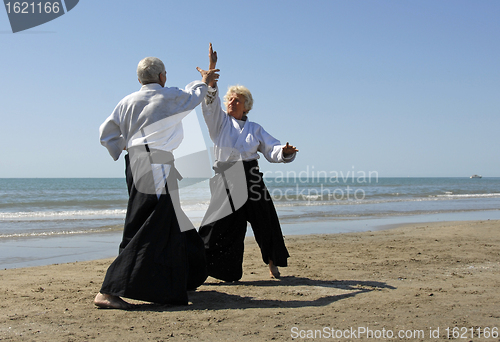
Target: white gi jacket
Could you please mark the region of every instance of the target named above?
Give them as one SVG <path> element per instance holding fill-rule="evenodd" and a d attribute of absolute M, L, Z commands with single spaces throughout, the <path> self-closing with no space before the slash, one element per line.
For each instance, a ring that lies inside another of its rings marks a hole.
<path fill-rule="evenodd" d="M 140 90 L 129 95 L 120 101 L 112 113 L 100 127 L 100 140 L 102 145 L 106 147 L 114 160 L 118 159 L 124 148 L 147 144 L 152 148 L 159 149 L 171 152 L 179 146 L 183 138 L 182 119 L 203 100 L 207 91 L 207 85 L 200 81 L 194 81 L 186 86 L 184 90 L 173 87 L 163 87 L 156 83 L 143 85 Z M 144 130 L 144 137 L 141 131 Z"/>
<path fill-rule="evenodd" d="M 208 128 L 211 139 L 214 143 L 214 157 L 216 161 L 225 162 L 232 162 L 240 160 L 246 161 L 260 159 L 257 152 L 261 152 L 268 161 L 274 163 L 283 162 L 287 163 L 293 161 L 296 155 L 295 153 L 289 157 L 285 158 L 282 151 L 283 145 L 268 133 L 258 124 L 254 122 L 238 120 L 227 114 L 221 107 L 221 101 L 217 94 L 219 89 L 209 87 L 207 96 L 202 103 L 202 109 L 204 118 Z"/>
<path fill-rule="evenodd" d="M 161 150 L 171 152 L 179 146 L 183 138 L 182 119 L 202 101 L 207 92 L 207 85 L 200 81 L 194 81 L 187 85 L 184 90 L 173 87 L 163 87 L 156 83 L 143 85 L 140 90 L 129 95 L 122 99 L 111 114 L 100 127 L 100 140 L 102 145 L 106 147 L 114 160 L 118 159 L 122 151 L 131 147 L 148 145 L 149 149 Z M 157 195 L 164 187 L 166 178 L 170 170 L 170 165 L 160 164 L 153 164 L 152 168 L 155 181 Z"/>

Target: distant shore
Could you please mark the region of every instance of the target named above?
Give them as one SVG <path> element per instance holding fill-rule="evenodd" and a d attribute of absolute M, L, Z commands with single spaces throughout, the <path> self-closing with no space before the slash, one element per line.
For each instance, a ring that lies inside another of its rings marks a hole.
<path fill-rule="evenodd" d="M 339 234 L 286 236 L 286 242 L 290 252 L 289 267 L 281 269 L 283 279 L 271 280 L 253 239 L 247 239 L 243 279 L 236 283 L 223 283 L 211 278 L 195 292 L 190 293 L 190 305 L 183 307 L 139 303 L 134 311 L 101 310 L 94 307 L 92 301 L 112 260 L 108 259 L 26 268 L 0 270 L 0 292 L 3 296 L 0 315 L 0 339 L 8 341 L 128 341 L 149 340 L 258 341 L 269 340 L 286 341 L 311 337 L 332 339 L 333 334 L 344 333 L 343 337 L 332 340 L 370 340 L 364 333 L 385 334 L 385 340 L 401 340 L 397 334 L 407 334 L 404 339 L 417 341 L 445 339 L 452 333 L 468 334 L 467 340 L 499 340 L 485 337 L 485 333 L 494 338 L 500 324 L 498 313 L 500 270 L 500 220 L 415 223 L 388 230 Z"/>

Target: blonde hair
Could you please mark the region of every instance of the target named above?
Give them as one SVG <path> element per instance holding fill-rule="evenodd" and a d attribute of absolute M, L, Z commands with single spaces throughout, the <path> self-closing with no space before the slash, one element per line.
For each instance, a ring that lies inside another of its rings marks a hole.
<path fill-rule="evenodd" d="M 253 98 L 251 92 L 245 86 L 239 85 L 232 85 L 234 86 L 229 86 L 226 94 L 223 99 L 224 99 L 224 104 L 227 109 L 227 105 L 229 101 L 230 96 L 233 94 L 239 95 L 243 95 L 245 97 L 245 101 L 244 105 L 246 110 L 245 115 L 252 109 L 253 105 Z"/>

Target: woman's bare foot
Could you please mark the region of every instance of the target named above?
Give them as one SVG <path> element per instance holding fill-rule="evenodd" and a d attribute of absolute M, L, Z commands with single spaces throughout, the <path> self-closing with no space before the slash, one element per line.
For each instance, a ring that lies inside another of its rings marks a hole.
<path fill-rule="evenodd" d="M 128 310 L 132 308 L 132 304 L 129 303 L 125 301 L 119 297 L 107 294 L 103 294 L 99 292 L 96 296 L 94 300 L 94 304 L 100 308 L 107 309 L 117 309 Z"/>
<path fill-rule="evenodd" d="M 279 279 L 280 277 L 280 273 L 277 266 L 275 266 L 272 260 L 269 260 L 269 266 L 270 274 L 271 278 Z"/>

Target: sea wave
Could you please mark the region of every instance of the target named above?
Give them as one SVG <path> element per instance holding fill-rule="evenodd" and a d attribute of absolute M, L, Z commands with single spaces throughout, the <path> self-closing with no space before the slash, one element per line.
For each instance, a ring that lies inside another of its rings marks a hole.
<path fill-rule="evenodd" d="M 201 211 L 205 212 L 208 209 L 210 201 L 202 201 L 198 203 L 193 203 L 192 201 L 188 203 L 185 203 L 181 202 L 181 206 L 184 211 L 186 212 L 197 211 Z"/>
<path fill-rule="evenodd" d="M 308 212 L 294 213 L 282 216 L 279 220 L 285 223 L 296 222 L 321 221 L 337 220 L 341 221 L 346 220 L 353 220 L 377 218 L 402 217 L 407 216 L 425 215 L 444 214 L 472 213 L 477 212 L 494 212 L 499 210 L 497 209 L 449 209 L 445 210 L 415 210 L 399 212 L 378 212 L 374 211 L 353 213 L 343 213 L 325 211 L 315 212 Z"/>
<path fill-rule="evenodd" d="M 500 193 L 491 193 L 489 194 L 445 194 L 441 195 L 411 196 L 392 195 L 390 196 L 385 195 L 371 196 L 357 196 L 350 195 L 350 197 L 335 197 L 328 194 L 324 195 L 298 195 L 276 196 L 272 196 L 276 206 L 281 207 L 310 206 L 352 205 L 362 205 L 387 203 L 422 202 L 442 201 L 468 199 L 477 199 L 500 198 Z"/>
<path fill-rule="evenodd" d="M 0 212 L 0 220 L 6 221 L 7 220 L 43 220 L 47 219 L 51 220 L 58 219 L 78 219 L 91 217 L 92 218 L 102 218 L 117 217 L 124 216 L 127 210 L 123 209 L 107 209 L 105 210 L 81 210 L 59 211 L 31 211 L 13 212 Z"/>
<path fill-rule="evenodd" d="M 494 193 L 474 194 L 454 194 L 450 192 L 445 193 L 447 194 L 441 195 L 435 195 L 435 197 L 442 198 L 452 199 L 469 198 L 500 198 L 500 193 Z"/>
<path fill-rule="evenodd" d="M 0 234 L 0 239 L 15 238 L 28 238 L 45 237 L 68 236 L 76 235 L 81 234 L 93 234 L 106 233 L 117 232 L 122 230 L 123 226 L 119 225 L 114 226 L 106 226 L 97 228 L 87 229 L 67 230 L 53 231 L 33 231 L 17 233 L 7 234 Z"/>
<path fill-rule="evenodd" d="M 500 198 L 500 193 L 466 194 L 456 194 L 449 192 L 442 194 L 435 195 L 411 196 L 399 194 L 366 195 L 361 193 L 341 196 L 341 195 L 336 196 L 329 193 L 321 194 L 309 193 L 306 192 L 302 194 L 291 194 L 272 196 L 273 201 L 277 207 L 316 206 L 349 205 L 359 205 L 408 202 L 425 202 L 470 199 L 477 199 Z M 0 212 L 0 221 L 71 220 L 91 219 L 94 220 L 112 218 L 121 218 L 126 216 L 126 209 L 87 209 L 85 210 L 54 210 L 30 211 Z M 191 200 L 182 202 L 182 209 L 187 213 L 204 211 L 208 210 L 209 200 L 203 200 L 199 202 Z"/>

